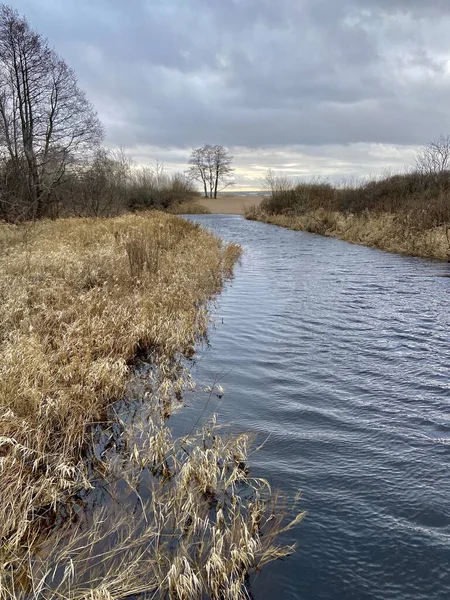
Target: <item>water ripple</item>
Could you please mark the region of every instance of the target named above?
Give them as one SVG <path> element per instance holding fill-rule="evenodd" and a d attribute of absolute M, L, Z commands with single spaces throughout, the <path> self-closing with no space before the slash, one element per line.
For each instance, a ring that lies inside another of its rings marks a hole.
<path fill-rule="evenodd" d="M 255 600 L 289 599 L 318 600 L 442 600 L 450 598 L 450 417 L 449 278 L 436 276 L 449 273 L 442 263 L 398 256 L 305 233 L 289 231 L 227 215 L 191 216 L 226 239 L 241 243 L 246 251 L 234 280 L 220 298 L 210 347 L 201 352 L 196 361 L 196 378 L 207 383 L 219 375 L 226 390 L 224 401 L 213 409 L 236 430 L 251 430 L 266 442 L 252 458 L 253 472 L 269 478 L 272 484 L 292 494 L 302 488 L 304 506 L 310 513 L 300 528 L 287 534 L 287 543 L 297 542 L 300 550 L 286 561 L 269 566 L 252 582 Z M 195 402 L 187 409 L 186 420 L 203 404 Z"/>

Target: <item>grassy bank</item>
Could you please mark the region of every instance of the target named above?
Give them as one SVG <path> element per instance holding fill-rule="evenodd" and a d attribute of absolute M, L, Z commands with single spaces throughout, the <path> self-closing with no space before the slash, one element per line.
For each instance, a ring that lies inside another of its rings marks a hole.
<path fill-rule="evenodd" d="M 390 251 L 419 256 L 446 259 L 450 258 L 450 173 L 444 172 L 439 175 L 416 173 L 394 176 L 360 185 L 337 188 L 327 184 L 295 184 L 285 180 L 272 180 L 271 195 L 258 207 L 247 210 L 246 217 L 297 230 L 308 231 Z"/>
<path fill-rule="evenodd" d="M 174 204 L 167 209 L 167 212 L 171 214 L 211 214 L 210 210 L 198 202 L 194 201 L 185 201 L 178 203 Z"/>
<path fill-rule="evenodd" d="M 306 231 L 380 249 L 409 255 L 442 259 L 449 259 L 449 248 L 447 228 L 444 226 L 418 231 L 407 226 L 404 221 L 391 214 L 375 214 L 368 212 L 361 215 L 347 214 L 318 209 L 299 215 L 280 214 L 271 215 L 261 211 L 248 211 L 246 218 L 263 222 L 299 231 Z"/>
<path fill-rule="evenodd" d="M 155 212 L 109 219 L 73 219 L 17 225 L 0 225 L 0 539 L 0 598 L 118 598 L 143 592 L 155 593 L 155 598 L 243 597 L 245 573 L 288 551 L 274 547 L 277 519 L 268 520 L 262 494 L 263 482 L 252 484 L 257 493 L 241 500 L 237 485 L 251 485 L 245 465 L 247 437 L 221 439 L 212 425 L 184 440 L 173 440 L 165 418 L 190 379 L 180 367 L 180 357 L 192 355 L 195 342 L 206 332 L 208 321 L 207 302 L 222 286 L 241 250 L 235 245 L 226 246 L 196 225 L 170 215 Z M 139 518 L 125 506 L 123 515 L 91 515 L 80 522 L 76 508 L 100 474 L 104 488 L 121 478 L 140 499 L 139 489 L 144 479 L 151 492 Z M 145 429 L 137 431 L 129 422 L 107 423 L 112 402 L 124 397 L 136 357 L 149 351 L 154 367 Z M 87 464 L 85 458 L 92 443 L 92 422 L 120 429 L 121 452 L 110 458 L 106 451 Z"/>

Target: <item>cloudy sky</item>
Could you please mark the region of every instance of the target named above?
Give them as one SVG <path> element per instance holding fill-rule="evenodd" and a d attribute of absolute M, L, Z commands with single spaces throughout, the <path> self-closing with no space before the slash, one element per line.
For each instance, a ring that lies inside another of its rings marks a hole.
<path fill-rule="evenodd" d="M 236 189 L 258 189 L 267 167 L 299 177 L 321 176 L 335 180 L 401 170 L 411 163 L 418 146 L 450 130 L 450 0 L 13 0 L 9 3 L 27 16 L 32 26 L 47 37 L 55 48 L 77 72 L 80 84 L 96 107 L 106 127 L 108 146 L 123 145 L 138 163 L 147 164 L 159 158 L 171 169 L 184 169 L 191 148 L 207 142 L 224 144 L 233 151 L 236 169 Z"/>

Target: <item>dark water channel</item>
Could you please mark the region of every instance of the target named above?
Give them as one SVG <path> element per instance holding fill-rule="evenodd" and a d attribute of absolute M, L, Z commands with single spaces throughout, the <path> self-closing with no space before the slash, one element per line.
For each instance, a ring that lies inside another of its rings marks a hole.
<path fill-rule="evenodd" d="M 193 377 L 205 385 L 219 377 L 226 394 L 207 409 L 218 413 L 220 423 L 231 423 L 231 429 L 251 431 L 267 442 L 251 459 L 251 470 L 290 495 L 303 490 L 302 506 L 309 512 L 305 521 L 285 541 L 297 541 L 298 552 L 285 561 L 270 564 L 251 584 L 255 600 L 289 599 L 322 600 L 330 599 L 433 600 L 450 598 L 450 279 L 436 276 L 450 271 L 447 264 L 395 255 L 310 234 L 286 230 L 224 214 L 190 217 L 226 240 L 242 243 L 245 253 L 235 277 L 219 299 L 209 346 L 197 354 Z M 178 418 L 189 423 L 202 407 L 190 399 Z"/>

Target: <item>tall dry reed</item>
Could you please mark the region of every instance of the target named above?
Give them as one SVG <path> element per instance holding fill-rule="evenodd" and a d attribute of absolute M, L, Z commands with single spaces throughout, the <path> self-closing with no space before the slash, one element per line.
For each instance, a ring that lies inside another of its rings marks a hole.
<path fill-rule="evenodd" d="M 156 598 L 244 598 L 247 572 L 291 551 L 275 544 L 276 534 L 285 527 L 274 508 L 265 482 L 251 479 L 246 468 L 247 437 L 223 438 L 212 424 L 181 440 L 173 440 L 165 418 L 190 380 L 179 358 L 192 355 L 195 342 L 207 332 L 208 320 L 207 301 L 219 291 L 240 253 L 238 245 L 226 245 L 196 225 L 170 215 L 155 212 L 112 219 L 72 219 L 0 227 L 0 539 L 0 598 L 30 598 L 112 599 L 145 592 Z M 115 401 L 125 397 L 137 355 L 152 361 L 152 376 L 146 379 L 150 390 L 140 398 L 147 416 L 134 425 L 115 416 Z M 107 506 L 80 519 L 78 510 L 101 485 L 112 498 L 115 481 L 124 482 L 139 501 L 139 513 Z M 97 457 L 94 432 L 98 426 L 115 452 L 106 449 Z M 143 485 L 148 492 L 145 500 L 140 494 Z M 286 527 L 298 523 L 300 515 Z"/>
<path fill-rule="evenodd" d="M 247 211 L 246 217 L 293 229 L 308 231 L 386 250 L 419 256 L 450 259 L 450 172 L 434 174 L 416 172 L 402 175 L 389 176 L 378 180 L 337 187 L 322 182 L 300 183 L 273 176 L 269 177 L 270 194 L 261 204 L 259 208 L 254 207 Z"/>

